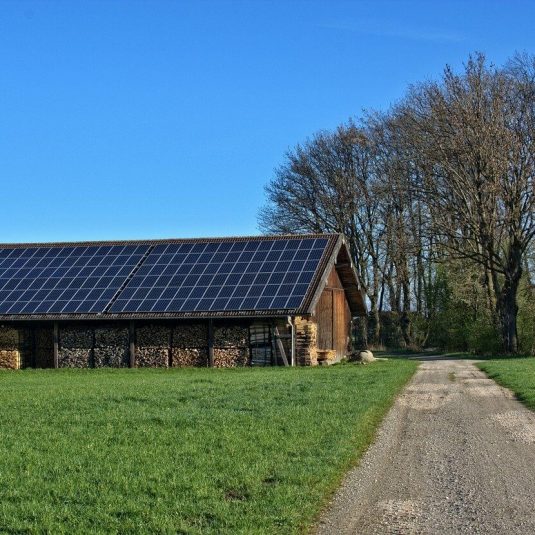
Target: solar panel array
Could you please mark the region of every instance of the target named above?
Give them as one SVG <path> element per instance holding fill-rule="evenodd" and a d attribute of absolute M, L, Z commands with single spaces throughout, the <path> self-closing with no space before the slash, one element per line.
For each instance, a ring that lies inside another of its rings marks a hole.
<path fill-rule="evenodd" d="M 165 243 L 146 245 L 141 244 L 37 247 L 0 249 L 0 315 L 39 314 L 172 313 L 295 309 L 301 306 L 316 272 L 329 240 L 325 238 L 302 237 L 276 240 L 263 239 Z"/>
<path fill-rule="evenodd" d="M 328 241 L 326 238 L 280 240 L 165 244 L 156 246 L 111 308 L 109 312 L 191 312 L 208 311 L 294 309 L 300 306 L 312 280 Z"/>
<path fill-rule="evenodd" d="M 150 248 L 145 245 L 127 245 L 125 246 L 98 246 L 44 247 L 0 249 L 0 314 L 34 314 L 101 313 L 120 288 L 134 268 Z"/>

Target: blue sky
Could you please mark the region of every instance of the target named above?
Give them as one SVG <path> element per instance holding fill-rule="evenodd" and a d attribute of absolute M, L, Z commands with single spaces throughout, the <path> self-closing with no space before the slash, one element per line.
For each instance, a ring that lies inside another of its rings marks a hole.
<path fill-rule="evenodd" d="M 0 1 L 0 160 L 2 207 L 1 241 L 44 241 L 240 235 L 257 234 L 257 213 L 264 200 L 263 188 L 287 150 L 319 129 L 331 128 L 368 108 L 385 108 L 401 96 L 409 83 L 438 76 L 446 63 L 459 67 L 471 51 L 481 50 L 498 65 L 517 50 L 535 53 L 535 2 L 509 1 L 344 2 L 254 1 L 175 2 L 167 1 Z"/>

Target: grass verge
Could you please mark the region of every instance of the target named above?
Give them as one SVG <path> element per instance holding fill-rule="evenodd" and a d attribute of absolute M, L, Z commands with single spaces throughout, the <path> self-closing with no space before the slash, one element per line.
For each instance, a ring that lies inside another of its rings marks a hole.
<path fill-rule="evenodd" d="M 395 396 L 417 367 L 414 362 L 399 360 L 368 365 L 312 369 L 170 370 L 33 370 L 0 373 L 0 532 L 14 533 L 246 533 L 300 533 L 310 525 L 346 470 L 362 455 Z"/>
<path fill-rule="evenodd" d="M 508 388 L 514 392 L 518 399 L 531 409 L 535 411 L 535 358 L 508 358 L 500 360 L 490 360 L 478 363 L 478 367 L 488 375 L 492 379 L 501 385 Z"/>

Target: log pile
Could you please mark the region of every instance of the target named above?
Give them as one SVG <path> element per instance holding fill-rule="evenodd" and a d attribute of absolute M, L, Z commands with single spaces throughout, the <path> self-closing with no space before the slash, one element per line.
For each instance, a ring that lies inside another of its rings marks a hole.
<path fill-rule="evenodd" d="M 302 317 L 295 317 L 295 346 L 296 360 L 297 364 L 311 366 L 318 364 L 317 347 L 317 324 L 309 319 Z"/>
<path fill-rule="evenodd" d="M 240 348 L 231 348 L 227 347 L 225 348 L 214 348 L 214 367 L 225 368 L 229 367 L 246 366 L 249 364 L 249 349 L 244 347 Z"/>
<path fill-rule="evenodd" d="M 206 367 L 208 364 L 208 348 L 179 348 L 173 347 L 172 352 L 172 367 Z"/>
<path fill-rule="evenodd" d="M 336 359 L 336 351 L 331 349 L 325 349 L 319 350 L 318 348 L 317 353 L 317 360 L 318 364 L 323 365 L 328 365 L 334 363 Z"/>
<path fill-rule="evenodd" d="M 215 326 L 214 331 L 214 367 L 227 367 L 244 366 L 248 365 L 250 361 L 249 348 L 249 329 L 245 326 L 228 324 L 226 325 Z"/>
<path fill-rule="evenodd" d="M 20 354 L 18 350 L 1 349 L 0 352 L 0 369 L 9 369 L 16 370 L 20 368 L 21 363 Z"/>
<path fill-rule="evenodd" d="M 247 326 L 227 324 L 227 325 L 216 326 L 214 329 L 214 347 L 220 348 L 229 347 L 248 347 L 248 342 L 249 334 Z"/>
<path fill-rule="evenodd" d="M 21 366 L 21 360 L 19 350 L 19 333 L 17 329 L 6 327 L 4 328 L 0 328 L 0 369 L 19 369 Z"/>
<path fill-rule="evenodd" d="M 18 330 L 10 327 L 4 327 L 0 329 L 0 350 L 18 350 L 19 346 L 19 334 Z"/>
<path fill-rule="evenodd" d="M 151 324 L 143 326 L 137 328 L 136 335 L 137 340 L 136 347 L 136 366 L 141 367 L 168 367 L 170 347 L 170 328 L 163 325 Z"/>
<path fill-rule="evenodd" d="M 141 324 L 136 327 L 136 367 L 157 367 L 208 366 L 208 326 L 206 321 L 177 322 L 174 326 L 163 324 Z M 111 324 L 60 325 L 58 347 L 58 359 L 60 367 L 128 367 L 130 358 L 130 348 L 129 331 L 127 325 Z M 51 325 L 22 329 L 0 329 L 0 351 L 18 351 L 19 365 L 40 367 L 54 367 L 54 331 Z M 214 365 L 218 367 L 244 366 L 251 364 L 250 351 L 249 328 L 245 323 L 228 322 L 214 326 Z M 267 353 L 261 357 L 264 364 L 269 359 L 270 349 L 269 325 L 262 327 L 262 331 L 253 345 L 260 347 Z M 5 353 L 2 357 L 2 362 L 8 362 L 10 367 L 14 366 L 14 355 Z"/>
<path fill-rule="evenodd" d="M 172 339 L 172 367 L 196 366 L 200 367 L 207 366 L 208 362 L 208 330 L 206 322 L 197 322 L 193 323 L 180 323 L 173 328 Z"/>
<path fill-rule="evenodd" d="M 129 363 L 129 333 L 127 327 L 100 326 L 95 328 L 93 355 L 95 367 L 128 367 Z"/>
<path fill-rule="evenodd" d="M 58 353 L 59 367 L 66 368 L 86 368 L 91 366 L 93 341 L 93 329 L 88 327 L 81 326 L 69 327 L 60 328 L 59 352 Z"/>
<path fill-rule="evenodd" d="M 194 323 L 180 323 L 173 328 L 173 347 L 180 348 L 196 348 L 207 347 L 208 343 L 208 327 L 206 323 L 198 322 Z"/>
<path fill-rule="evenodd" d="M 54 366 L 54 340 L 53 327 L 48 328 L 35 328 L 35 368 L 49 368 Z"/>

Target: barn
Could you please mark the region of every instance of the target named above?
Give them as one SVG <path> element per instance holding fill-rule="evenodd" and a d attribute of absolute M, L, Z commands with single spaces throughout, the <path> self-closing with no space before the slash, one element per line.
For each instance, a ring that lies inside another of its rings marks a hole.
<path fill-rule="evenodd" d="M 0 368 L 135 367 L 310 365 L 335 362 L 346 356 L 350 348 L 351 323 L 354 317 L 366 314 L 366 306 L 345 238 L 338 234 L 298 235 L 103 242 L 12 244 L 0 245 Z"/>

